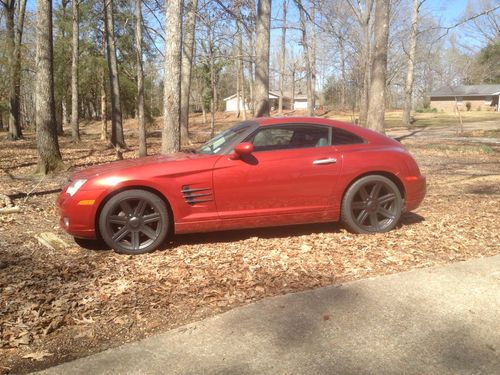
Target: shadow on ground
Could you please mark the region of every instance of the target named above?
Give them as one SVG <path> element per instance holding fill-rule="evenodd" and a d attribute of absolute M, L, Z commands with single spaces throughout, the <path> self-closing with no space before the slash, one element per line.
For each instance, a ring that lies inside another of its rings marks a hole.
<path fill-rule="evenodd" d="M 343 229 L 342 224 L 335 222 L 330 223 L 319 223 L 274 227 L 246 229 L 225 231 L 185 234 L 173 236 L 161 247 L 161 251 L 170 251 L 178 246 L 214 243 L 228 243 L 242 241 L 255 237 L 259 238 L 268 239 L 284 238 L 306 236 L 314 234 L 327 233 L 338 233 Z M 90 250 L 101 251 L 110 250 L 103 240 L 99 239 L 98 240 L 82 239 L 75 238 L 75 242 L 81 247 Z M 402 215 L 398 228 L 405 226 L 417 224 L 425 220 L 423 216 L 410 212 Z"/>

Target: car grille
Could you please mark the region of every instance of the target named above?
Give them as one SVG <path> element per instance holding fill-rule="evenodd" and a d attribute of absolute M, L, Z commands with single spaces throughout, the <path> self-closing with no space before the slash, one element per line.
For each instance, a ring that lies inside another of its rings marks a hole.
<path fill-rule="evenodd" d="M 213 199 L 211 188 L 192 188 L 188 185 L 183 186 L 181 191 L 183 195 L 185 200 L 187 204 L 193 205 L 202 203 L 212 201 Z"/>

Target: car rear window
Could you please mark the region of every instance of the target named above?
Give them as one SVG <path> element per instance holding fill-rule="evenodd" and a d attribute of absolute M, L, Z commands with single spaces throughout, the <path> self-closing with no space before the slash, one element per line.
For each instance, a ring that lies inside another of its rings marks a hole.
<path fill-rule="evenodd" d="M 332 128 L 332 145 L 342 145 L 355 144 L 359 144 L 366 143 L 364 139 L 350 132 L 346 131 L 342 129 L 334 128 Z"/>

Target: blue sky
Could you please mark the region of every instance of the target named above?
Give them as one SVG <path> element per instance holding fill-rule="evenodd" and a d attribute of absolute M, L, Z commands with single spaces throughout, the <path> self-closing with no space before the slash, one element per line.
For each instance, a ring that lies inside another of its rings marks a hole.
<path fill-rule="evenodd" d="M 432 12 L 437 18 L 440 18 L 448 24 L 450 24 L 460 17 L 467 4 L 467 0 L 426 0 L 425 4 L 425 8 Z M 278 8 L 281 8 L 281 0 L 273 0 L 273 13 L 277 12 Z M 34 10 L 35 8 L 36 0 L 27 0 L 28 4 L 28 10 Z M 59 1 L 55 0 L 53 3 L 54 7 L 58 5 Z"/>
<path fill-rule="evenodd" d="M 455 0 L 451 1 L 435 0 L 427 0 L 424 4 L 424 8 L 432 12 L 436 18 L 441 19 L 446 25 L 450 25 L 454 23 L 463 13 L 467 5 L 467 0 Z"/>

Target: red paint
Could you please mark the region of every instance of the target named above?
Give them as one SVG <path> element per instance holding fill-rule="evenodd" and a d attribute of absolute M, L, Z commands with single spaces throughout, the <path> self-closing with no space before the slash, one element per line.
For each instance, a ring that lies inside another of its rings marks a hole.
<path fill-rule="evenodd" d="M 239 144 L 234 148 L 234 153 L 230 155 L 230 160 L 235 160 L 240 159 L 246 155 L 250 155 L 254 150 L 254 147 L 252 143 L 248 142 L 243 142 Z"/>
<path fill-rule="evenodd" d="M 254 151 L 252 143 L 242 142 L 224 155 L 190 154 L 181 153 L 164 156 L 154 156 L 111 163 L 83 170 L 74 175 L 72 179 L 84 178 L 88 180 L 74 196 L 69 196 L 64 188 L 57 201 L 61 216 L 69 219 L 69 227 L 64 229 L 75 237 L 96 238 L 95 222 L 100 208 L 107 198 L 116 191 L 129 188 L 145 188 L 156 192 L 167 200 L 173 212 L 176 233 L 183 233 L 316 222 L 335 221 L 339 219 L 341 200 L 348 186 L 359 177 L 371 173 L 390 174 L 399 180 L 405 190 L 406 212 L 417 208 L 425 196 L 426 182 L 414 160 L 401 144 L 394 140 L 370 130 L 346 123 L 320 118 L 289 117 L 285 118 L 262 118 L 254 120 L 261 126 L 284 124 L 313 124 L 342 129 L 363 138 L 366 143 L 268 151 Z M 191 189 L 202 188 L 208 189 L 210 201 L 192 205 L 186 202 L 182 189 L 187 186 Z M 95 200 L 95 205 L 77 205 L 80 200 Z M 318 160 L 323 162 L 327 159 L 336 161 L 323 164 L 313 164 Z"/>

